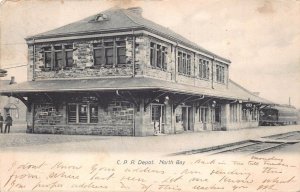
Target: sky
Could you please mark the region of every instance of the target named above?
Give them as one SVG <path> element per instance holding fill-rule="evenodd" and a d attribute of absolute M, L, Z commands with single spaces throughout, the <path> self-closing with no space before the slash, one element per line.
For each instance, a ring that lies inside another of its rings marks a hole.
<path fill-rule="evenodd" d="M 51 1 L 31 0 L 24 1 L 14 0 L 6 1 L 0 0 L 0 68 L 7 68 L 21 65 L 21 67 L 10 69 L 7 77 L 15 76 L 17 82 L 26 81 L 26 66 L 22 66 L 27 64 L 27 47 L 24 38 L 33 35 L 53 29 L 98 13 L 114 6 L 126 8 L 136 6 L 142 7 L 144 17 L 171 29 L 207 49 L 221 56 L 231 60 L 229 71 L 230 78 L 239 84 L 254 92 L 260 92 L 260 96 L 277 103 L 287 104 L 290 96 L 292 105 L 300 109 L 300 0 L 210 0 L 105 0 L 55 0 Z"/>

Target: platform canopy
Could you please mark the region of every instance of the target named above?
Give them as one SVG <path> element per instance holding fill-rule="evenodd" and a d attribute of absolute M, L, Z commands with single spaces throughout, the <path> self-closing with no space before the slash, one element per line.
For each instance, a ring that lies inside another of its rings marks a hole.
<path fill-rule="evenodd" d="M 5 85 L 0 86 L 0 94 L 8 96 L 16 94 L 24 96 L 33 93 L 67 92 L 77 92 L 100 91 L 130 90 L 135 91 L 158 90 L 176 93 L 204 96 L 233 100 L 238 100 L 257 103 L 268 104 L 273 104 L 273 103 L 252 93 L 234 82 L 230 80 L 228 87 L 223 90 L 214 90 L 216 89 L 197 87 L 192 85 L 182 84 L 156 79 L 145 77 L 126 77 L 122 78 L 104 78 L 82 79 L 68 79 L 46 80 L 29 81 L 17 84 Z"/>

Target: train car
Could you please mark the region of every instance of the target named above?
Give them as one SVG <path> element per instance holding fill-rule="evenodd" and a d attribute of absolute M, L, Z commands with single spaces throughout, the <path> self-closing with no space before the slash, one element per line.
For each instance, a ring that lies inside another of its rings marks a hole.
<path fill-rule="evenodd" d="M 259 124 L 263 126 L 272 125 L 286 125 L 297 124 L 298 120 L 298 111 L 295 107 L 287 105 L 274 105 L 276 106 L 271 106 L 264 108 L 261 110 L 260 111 L 260 115 Z"/>

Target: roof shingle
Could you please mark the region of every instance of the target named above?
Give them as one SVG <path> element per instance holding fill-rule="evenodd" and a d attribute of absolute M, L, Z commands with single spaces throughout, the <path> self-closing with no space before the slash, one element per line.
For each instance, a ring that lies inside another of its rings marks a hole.
<path fill-rule="evenodd" d="M 117 30 L 118 31 L 122 30 L 143 29 L 147 30 L 155 34 L 160 35 L 164 37 L 182 44 L 186 46 L 199 51 L 210 55 L 220 59 L 230 64 L 230 60 L 217 55 L 207 50 L 202 47 L 169 29 L 145 18 L 138 14 L 134 12 L 127 9 L 123 9 L 115 7 L 107 10 L 95 15 L 88 17 L 84 19 L 61 27 L 47 32 L 42 33 L 26 38 L 28 40 L 33 38 L 38 39 L 48 38 L 60 36 L 74 35 L 90 33 L 97 33 L 101 32 Z M 105 14 L 108 18 L 108 20 L 99 22 L 90 22 L 100 14 Z"/>

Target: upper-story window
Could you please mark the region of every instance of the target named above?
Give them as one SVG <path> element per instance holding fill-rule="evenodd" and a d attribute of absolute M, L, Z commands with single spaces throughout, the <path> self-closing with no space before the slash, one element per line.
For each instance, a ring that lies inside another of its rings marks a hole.
<path fill-rule="evenodd" d="M 59 68 L 57 67 L 63 66 L 63 55 L 62 57 L 63 53 L 62 46 L 54 46 L 54 68 Z"/>
<path fill-rule="evenodd" d="M 184 52 L 178 51 L 178 70 L 179 74 L 190 75 L 191 75 L 191 55 Z"/>
<path fill-rule="evenodd" d="M 166 59 L 167 53 L 167 49 L 166 47 L 156 43 L 151 42 L 150 45 L 150 63 L 152 67 L 160 69 L 167 69 Z"/>
<path fill-rule="evenodd" d="M 118 38 L 114 38 L 116 39 L 104 39 L 103 41 L 94 44 L 94 65 L 97 66 L 112 66 L 118 64 L 126 64 L 126 43 L 124 39 Z"/>
<path fill-rule="evenodd" d="M 73 65 L 73 46 L 71 45 L 65 45 L 65 49 L 66 63 L 66 67 L 72 67 Z"/>
<path fill-rule="evenodd" d="M 73 65 L 73 45 L 56 45 L 54 46 L 45 47 L 43 48 L 44 52 L 44 67 L 50 69 L 54 69 L 66 67 L 72 67 Z"/>
<path fill-rule="evenodd" d="M 51 47 L 45 47 L 44 50 L 44 60 L 45 68 L 51 68 L 52 64 L 51 63 L 52 52 Z"/>
<path fill-rule="evenodd" d="M 209 79 L 210 71 L 209 61 L 208 60 L 200 59 L 199 60 L 199 78 L 205 79 Z"/>
<path fill-rule="evenodd" d="M 216 65 L 216 81 L 221 83 L 225 83 L 225 67 L 221 65 Z"/>

